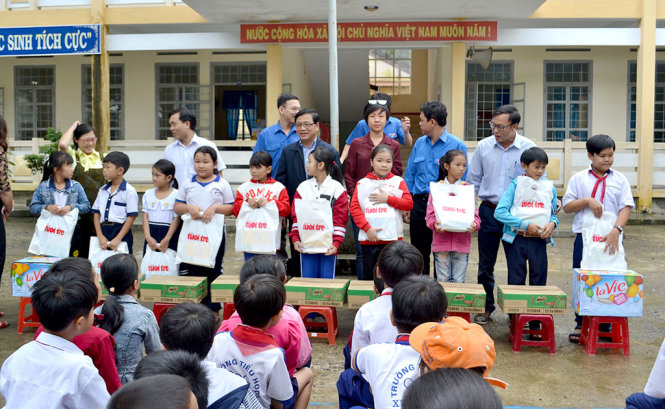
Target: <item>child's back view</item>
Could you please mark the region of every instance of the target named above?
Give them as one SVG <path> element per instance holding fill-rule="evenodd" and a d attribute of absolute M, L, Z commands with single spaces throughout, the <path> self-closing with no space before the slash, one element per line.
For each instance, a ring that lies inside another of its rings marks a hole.
<path fill-rule="evenodd" d="M 104 317 L 100 327 L 113 335 L 116 342 L 115 356 L 119 376 L 122 384 L 129 382 L 133 379 L 134 370 L 142 358 L 144 344 L 146 353 L 161 349 L 158 324 L 152 311 L 139 304 L 135 297 L 139 289 L 138 272 L 138 266 L 133 255 L 127 254 L 117 254 L 110 257 L 103 262 L 101 268 L 101 276 L 103 284 L 109 291 L 109 296 L 103 306 L 101 311 Z"/>
<path fill-rule="evenodd" d="M 217 334 L 207 358 L 219 367 L 224 368 L 245 378 L 253 389 L 262 406 L 268 409 L 274 402 L 288 408 L 305 409 L 308 403 L 313 381 L 313 372 L 308 367 L 297 371 L 290 379 L 284 358 L 284 352 L 275 342 L 272 336 L 266 333 L 266 329 L 276 324 L 280 319 L 285 302 L 286 290 L 277 277 L 268 275 L 257 275 L 238 285 L 234 294 L 234 304 L 244 324 L 236 327 L 230 332 L 224 332 Z"/>
<path fill-rule="evenodd" d="M 378 298 L 362 306 L 356 314 L 350 348 L 353 357 L 360 348 L 372 344 L 386 342 L 394 342 L 398 330 L 391 324 L 390 313 L 392 306 L 392 299 L 393 287 L 409 275 L 420 275 L 423 270 L 423 259 L 421 254 L 412 244 L 401 241 L 396 241 L 387 245 L 380 253 L 376 265 L 377 277 L 383 280 L 386 287 Z"/>
<path fill-rule="evenodd" d="M 0 393 L 5 397 L 7 409 L 92 408 L 105 408 L 109 398 L 105 383 L 90 359 L 72 342 L 73 338 L 89 330 L 94 320 L 93 307 L 97 299 L 97 288 L 90 279 L 73 272 L 63 272 L 56 275 L 45 274 L 33 287 L 32 299 L 33 305 L 45 329 L 37 338 L 15 351 L 4 363 L 0 372 Z"/>

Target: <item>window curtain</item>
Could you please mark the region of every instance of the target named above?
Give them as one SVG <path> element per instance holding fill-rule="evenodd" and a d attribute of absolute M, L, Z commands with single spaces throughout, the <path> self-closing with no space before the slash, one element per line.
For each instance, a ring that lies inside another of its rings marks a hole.
<path fill-rule="evenodd" d="M 227 129 L 229 140 L 237 140 L 239 121 L 239 116 L 241 109 L 250 133 L 255 125 L 257 117 L 258 97 L 256 91 L 224 91 L 223 96 L 223 107 L 227 113 Z"/>

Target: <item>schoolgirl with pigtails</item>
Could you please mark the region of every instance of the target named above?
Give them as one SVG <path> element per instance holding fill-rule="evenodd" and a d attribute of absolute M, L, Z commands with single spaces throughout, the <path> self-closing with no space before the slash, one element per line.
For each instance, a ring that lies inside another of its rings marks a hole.
<path fill-rule="evenodd" d="M 348 196 L 343 184 L 343 177 L 339 164 L 335 163 L 332 152 L 324 148 L 316 148 L 309 156 L 307 166 L 307 172 L 310 178 L 300 184 L 294 196 L 292 211 L 293 228 L 289 234 L 295 248 L 300 254 L 302 277 L 313 278 L 334 278 L 337 252 L 344 240 L 348 215 Z"/>
<path fill-rule="evenodd" d="M 177 251 L 178 236 L 180 225 L 180 219 L 174 210 L 178 189 L 178 182 L 175 178 L 175 166 L 170 160 L 160 159 L 152 167 L 152 180 L 155 187 L 145 192 L 142 199 L 142 206 L 143 216 L 142 223 L 145 239 L 143 253 L 148 247 L 153 251 L 165 252 L 168 248 Z"/>

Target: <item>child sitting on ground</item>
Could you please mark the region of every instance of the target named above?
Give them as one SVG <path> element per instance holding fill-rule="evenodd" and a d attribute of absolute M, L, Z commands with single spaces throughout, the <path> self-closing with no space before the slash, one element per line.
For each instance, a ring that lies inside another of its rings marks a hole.
<path fill-rule="evenodd" d="M 32 304 L 45 330 L 36 339 L 21 347 L 5 360 L 0 371 L 0 393 L 5 397 L 7 409 L 92 408 L 104 408 L 110 398 L 104 382 L 91 360 L 72 342 L 74 337 L 85 333 L 90 329 L 94 321 L 93 308 L 98 296 L 98 291 L 95 285 L 90 279 L 75 272 L 64 271 L 59 274 L 45 273 L 41 279 L 35 283 L 32 293 Z"/>
<path fill-rule="evenodd" d="M 147 377 L 130 383 L 124 386 L 114 394 L 108 404 L 107 409 L 163 409 L 167 408 L 172 409 L 198 409 L 197 401 L 191 389 L 190 383 L 184 378 L 180 376 L 169 374 L 164 374 Z"/>
<path fill-rule="evenodd" d="M 104 379 L 109 394 L 113 394 L 121 385 L 115 361 L 115 356 L 114 351 L 116 344 L 114 338 L 107 331 L 93 325 L 88 331 L 73 338 L 73 343 L 83 351 L 85 355 L 91 358 L 100 375 Z M 93 282 L 98 292 L 98 296 L 97 303 L 101 295 L 101 288 L 97 277 L 91 263 L 88 259 L 73 257 L 63 259 L 53 264 L 49 270 L 49 274 L 60 274 L 64 272 L 72 272 L 77 274 L 82 277 L 87 278 Z M 34 339 L 36 340 L 45 328 L 41 325 L 36 332 Z"/>
<path fill-rule="evenodd" d="M 311 359 L 312 349 L 305 326 L 297 310 L 289 304 L 285 304 L 280 321 L 276 325 L 269 328 L 266 332 L 274 337 L 275 341 L 284 351 L 286 364 L 291 377 L 297 369 L 308 366 Z M 259 255 L 245 261 L 241 270 L 239 280 L 241 284 L 251 277 L 260 274 L 267 274 L 276 276 L 284 285 L 287 279 L 284 263 L 277 258 L 265 255 Z M 236 311 L 230 318 L 222 322 L 219 331 L 231 331 L 243 322 Z"/>
<path fill-rule="evenodd" d="M 122 240 L 127 243 L 129 254 L 132 254 L 133 238 L 131 227 L 138 214 L 138 195 L 134 187 L 124 180 L 124 176 L 129 169 L 130 163 L 129 157 L 122 152 L 111 152 L 103 158 L 103 177 L 110 182 L 101 187 L 92 208 L 94 219 L 94 226 L 101 250 L 116 250 Z"/>
<path fill-rule="evenodd" d="M 283 284 L 273 275 L 255 275 L 237 286 L 234 295 L 235 307 L 243 323 L 229 332 L 222 332 L 217 334 L 207 360 L 214 362 L 220 367 L 244 377 L 252 386 L 262 406 L 267 409 L 273 404 L 281 405 L 285 408 L 305 409 L 309 401 L 314 375 L 310 368 L 303 368 L 295 372 L 293 378 L 289 377 L 284 358 L 284 353 L 266 330 L 279 322 L 285 302 L 286 292 Z"/>
<path fill-rule="evenodd" d="M 209 383 L 207 396 L 208 406 L 212 408 L 258 408 L 260 404 L 246 380 L 222 368 L 217 367 L 214 363 L 205 360 L 212 346 L 215 335 L 217 319 L 214 313 L 204 305 L 196 303 L 183 303 L 175 306 L 167 311 L 162 318 L 160 328 L 160 337 L 162 345 L 166 350 L 173 351 L 180 350 L 195 354 L 207 372 L 207 378 Z"/>
<path fill-rule="evenodd" d="M 398 335 L 393 343 L 372 344 L 361 349 L 355 354 L 352 363 L 353 369 L 348 369 L 343 372 L 337 384 L 339 393 L 339 409 L 347 409 L 357 405 L 379 409 L 400 408 L 402 396 L 411 380 L 418 376 L 419 354 L 409 344 L 410 333 L 417 326 L 425 322 L 440 321 L 446 315 L 447 301 L 443 287 L 435 280 L 429 277 L 412 276 L 406 278 L 395 286 L 392 301 L 393 308 L 390 313 L 392 323 L 397 329 Z M 367 387 L 365 381 L 370 385 L 371 393 Z"/>
<path fill-rule="evenodd" d="M 153 312 L 139 304 L 135 297 L 139 289 L 138 272 L 138 266 L 133 255 L 129 254 L 116 254 L 103 261 L 101 268 L 101 278 L 104 285 L 109 291 L 109 295 L 101 310 L 103 317 L 100 327 L 113 335 L 117 345 L 115 351 L 116 364 L 122 385 L 133 380 L 133 372 L 143 356 L 143 346 L 147 353 L 161 349 L 159 337 L 159 328 Z"/>
<path fill-rule="evenodd" d="M 352 338 L 349 342 L 349 350 L 353 352 L 349 356 L 354 356 L 360 348 L 376 343 L 393 342 L 397 335 L 397 329 L 391 324 L 390 313 L 392 306 L 392 298 L 393 288 L 401 281 L 409 275 L 421 275 L 423 270 L 423 259 L 421 254 L 412 244 L 402 241 L 397 241 L 389 244 L 381 251 L 377 260 L 376 269 L 378 279 L 382 279 L 385 286 L 379 297 L 363 305 L 358 311 L 355 317 Z"/>

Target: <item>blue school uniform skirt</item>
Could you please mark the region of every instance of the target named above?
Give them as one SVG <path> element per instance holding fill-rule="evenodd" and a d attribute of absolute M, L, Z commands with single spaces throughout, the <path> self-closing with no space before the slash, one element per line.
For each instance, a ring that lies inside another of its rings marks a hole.
<path fill-rule="evenodd" d="M 167 234 L 170 227 L 170 225 L 151 223 L 149 223 L 150 236 L 154 238 L 159 244 Z M 169 242 L 168 248 L 177 251 L 177 246 L 180 232 L 182 224 L 180 223 L 173 236 Z M 147 246 L 147 241 L 144 240 L 143 250 L 143 254 L 145 254 Z"/>

